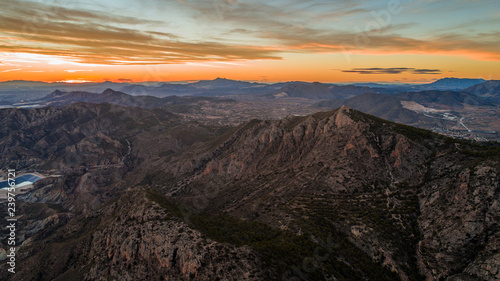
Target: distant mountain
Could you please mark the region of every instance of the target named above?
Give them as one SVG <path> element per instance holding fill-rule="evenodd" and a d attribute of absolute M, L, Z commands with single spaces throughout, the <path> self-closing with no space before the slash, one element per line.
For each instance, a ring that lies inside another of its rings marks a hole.
<path fill-rule="evenodd" d="M 233 88 L 237 89 L 242 88 L 247 88 L 262 85 L 264 84 L 247 82 L 243 81 L 233 80 L 222 78 L 217 78 L 213 80 L 203 80 L 193 83 L 188 84 L 196 88 L 212 89 L 221 88 Z"/>
<path fill-rule="evenodd" d="M 163 83 L 159 86 L 133 85 L 126 86 L 120 89 L 122 91 L 132 95 L 149 95 L 159 97 L 163 97 L 175 95 L 182 96 L 223 96 L 230 95 L 253 94 L 269 91 L 275 88 L 273 85 L 247 82 L 243 81 L 231 80 L 222 78 L 218 78 L 213 80 L 202 80 L 197 82 L 185 84 Z"/>
<path fill-rule="evenodd" d="M 333 99 L 338 100 L 347 98 L 366 93 L 383 93 L 387 94 L 392 93 L 394 91 L 381 88 L 375 88 L 351 85 L 339 85 L 327 84 L 316 82 L 311 83 L 303 82 L 291 82 L 285 84 L 280 88 L 265 94 L 264 96 L 279 98 L 291 97 L 313 99 Z"/>
<path fill-rule="evenodd" d="M 449 90 L 456 91 L 464 89 L 481 83 L 485 81 L 484 79 L 457 78 L 443 78 L 429 84 L 425 84 L 420 86 L 422 90 L 426 89 L 427 90 Z"/>
<path fill-rule="evenodd" d="M 482 79 L 457 78 L 442 78 L 431 83 L 421 84 L 390 84 L 368 83 L 355 83 L 352 85 L 360 86 L 364 86 L 374 88 L 380 88 L 389 89 L 393 90 L 397 92 L 409 92 L 429 90 L 455 91 L 459 91 L 471 86 L 482 83 L 486 80 Z"/>
<path fill-rule="evenodd" d="M 211 80 L 202 80 L 197 82 L 184 84 L 168 83 L 153 84 L 149 83 L 141 83 L 137 84 L 109 82 L 72 84 L 64 83 L 50 83 L 27 81 L 13 81 L 0 83 L 0 100 L 5 100 L 11 102 L 19 102 L 19 100 L 31 100 L 43 97 L 56 90 L 67 92 L 101 92 L 109 88 L 115 89 L 133 96 L 153 96 L 157 97 L 178 96 L 213 96 L 244 95 L 249 98 L 262 96 L 276 97 L 297 97 L 313 99 L 342 99 L 369 92 L 392 94 L 403 91 L 401 88 L 391 88 L 376 84 L 368 86 L 326 84 L 317 82 L 312 83 L 296 81 L 267 84 L 233 80 L 222 78 Z"/>
<path fill-rule="evenodd" d="M 477 85 L 471 86 L 463 91 L 477 96 L 483 98 L 485 98 L 492 101 L 496 103 L 500 103 L 500 80 L 490 80 Z"/>
<path fill-rule="evenodd" d="M 316 82 L 312 83 L 296 81 L 274 83 L 270 84 L 241 81 L 222 78 L 217 78 L 213 80 L 202 80 L 197 82 L 184 84 L 178 83 L 148 82 L 131 84 L 108 81 L 93 83 L 63 83 L 59 82 L 51 83 L 32 81 L 12 81 L 0 82 L 0 101 L 9 104 L 21 101 L 38 99 L 47 95 L 56 90 L 67 92 L 101 92 L 110 88 L 135 96 L 143 96 L 147 95 L 159 97 L 174 96 L 224 96 L 243 95 L 250 98 L 263 96 L 272 97 L 276 96 L 281 97 L 298 97 L 314 99 L 343 99 L 366 93 L 372 93 L 395 94 L 405 92 L 414 92 L 426 90 L 443 90 L 458 91 L 485 81 L 481 79 L 444 78 L 428 84 L 390 84 L 368 83 L 356 83 L 349 85 L 339 85 Z"/>
<path fill-rule="evenodd" d="M 0 101 L 5 104 L 11 104 L 22 101 L 33 99 L 37 99 L 42 97 L 57 89 L 52 87 L 53 85 L 49 83 L 34 81 L 15 80 L 11 81 L 0 82 Z"/>
<path fill-rule="evenodd" d="M 335 95 L 331 92 L 330 87 L 324 84 L 316 82 L 312 83 L 298 82 L 292 82 L 273 92 L 266 94 L 267 96 L 271 96 L 277 98 L 283 98 L 287 97 L 315 99 L 330 99 L 335 98 Z"/>
<path fill-rule="evenodd" d="M 365 87 L 378 88 L 387 88 L 400 87 L 404 85 L 402 84 L 385 84 L 377 83 L 368 82 L 364 83 L 354 83 L 350 85 Z"/>
<path fill-rule="evenodd" d="M 186 105 L 193 104 L 200 101 L 223 102 L 231 102 L 234 100 L 205 97 L 186 97 L 170 96 L 161 98 L 150 96 L 133 96 L 119 91 L 115 91 L 111 89 L 107 89 L 100 94 L 85 92 L 63 92 L 58 90 L 37 101 L 38 103 L 42 102 L 46 105 L 57 106 L 63 106 L 79 102 L 94 103 L 107 103 L 125 106 L 132 106 L 144 108 L 157 108 L 175 105 L 185 104 Z"/>
<path fill-rule="evenodd" d="M 48 104 L 46 105 L 62 106 L 74 103 L 83 102 L 103 103 L 108 102 L 101 98 L 104 98 L 95 93 L 76 91 L 71 92 L 67 92 L 56 90 L 42 99 L 35 101 L 38 102 L 42 101 Z"/>
<path fill-rule="evenodd" d="M 393 95 L 370 93 L 363 94 L 342 100 L 329 100 L 316 103 L 312 107 L 323 108 L 336 108 L 342 105 L 349 106 L 357 110 L 382 118 L 396 122 L 412 125 L 427 124 L 441 124 L 444 120 L 434 119 L 430 119 L 423 115 L 404 107 L 402 101 L 409 101 L 413 102 L 417 105 L 439 110 L 460 110 L 467 106 L 491 106 L 494 104 L 489 101 L 468 93 L 449 91 L 444 91 L 428 90 L 430 91 L 411 92 L 401 93 Z"/>
<path fill-rule="evenodd" d="M 417 124 L 422 121 L 422 116 L 415 112 L 403 107 L 399 98 L 391 95 L 371 93 L 366 93 L 342 100 L 328 100 L 319 102 L 313 105 L 313 107 L 322 108 L 337 108 L 344 105 L 369 114 L 392 121 L 407 124 Z"/>
<path fill-rule="evenodd" d="M 491 103 L 474 95 L 469 93 L 449 91 L 441 91 L 432 90 L 428 91 L 401 93 L 394 96 L 402 100 L 413 101 L 425 106 L 446 109 L 461 108 L 465 105 L 475 106 L 484 105 L 492 105 Z"/>
<path fill-rule="evenodd" d="M 393 94 L 397 92 L 399 91 L 395 89 L 394 89 L 379 87 L 358 86 L 352 85 L 333 85 L 331 88 L 332 93 L 333 93 L 337 96 L 342 96 L 343 98 L 347 98 L 352 97 L 358 95 L 369 93 L 388 94 Z"/>
<path fill-rule="evenodd" d="M 28 87 L 32 87 L 36 86 L 37 87 L 50 85 L 50 83 L 38 81 L 22 80 L 12 80 L 8 81 L 0 82 L 0 89 L 16 88 Z"/>
<path fill-rule="evenodd" d="M 128 85 L 127 83 L 118 83 L 109 81 L 94 83 L 66 83 L 58 82 L 50 83 L 34 81 L 8 81 L 4 82 L 0 82 L 0 101 L 2 100 L 11 103 L 16 103 L 22 101 L 31 101 L 42 98 L 56 90 L 59 90 L 65 92 L 101 92 L 109 88 L 119 89 Z"/>
<path fill-rule="evenodd" d="M 147 95 L 159 97 L 174 96 L 172 95 L 182 96 L 195 95 L 200 91 L 194 87 L 189 84 L 181 84 L 163 83 L 157 86 L 150 86 L 138 84 L 128 85 L 120 89 L 120 91 L 127 93 L 134 96 L 143 95 Z"/>

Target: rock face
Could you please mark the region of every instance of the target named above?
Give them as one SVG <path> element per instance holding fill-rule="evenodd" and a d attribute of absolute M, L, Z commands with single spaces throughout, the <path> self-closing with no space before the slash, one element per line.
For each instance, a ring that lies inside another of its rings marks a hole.
<path fill-rule="evenodd" d="M 136 191 L 127 191 L 111 203 L 88 213 L 83 217 L 76 217 L 66 222 L 51 222 L 60 227 L 38 226 L 38 235 L 31 236 L 37 242 L 25 243 L 18 251 L 23 254 L 22 267 L 32 270 L 23 270 L 12 276 L 11 280 L 109 280 L 113 279 L 130 280 L 264 280 L 266 275 L 263 265 L 253 251 L 247 247 L 234 247 L 204 238 L 200 232 L 192 229 L 185 223 L 172 216 L 163 208 L 151 199 L 147 192 L 140 190 Z M 45 238 L 43 228 L 48 232 L 51 227 L 54 232 L 49 238 Z M 43 221 L 53 221 L 54 217 L 49 217 Z M 3 275 L 2 280 L 8 276 Z"/>
<path fill-rule="evenodd" d="M 77 103 L 63 108 L 51 107 L 32 109 L 0 109 L 0 165 L 18 170 L 27 169 L 35 169 L 39 171 L 60 171 L 81 170 L 85 168 L 117 167 L 147 158 L 162 157 L 181 151 L 192 144 L 219 135 L 216 130 L 212 131 L 195 123 L 186 124 L 177 116 L 167 111 L 160 109 L 149 110 L 133 107 L 127 108 L 109 104 L 93 104 Z"/>
<path fill-rule="evenodd" d="M 255 219 L 270 224 L 279 223 L 286 228 L 291 228 L 295 221 L 303 215 L 325 217 L 375 260 L 396 271 L 403 280 L 421 279 L 423 274 L 429 279 L 453 279 L 465 274 L 471 278 L 497 278 L 498 256 L 494 250 L 497 242 L 499 215 L 499 171 L 498 150 L 491 157 L 473 156 L 466 144 L 449 144 L 450 140 L 425 131 L 381 121 L 362 114 L 347 107 L 342 107 L 336 111 L 278 121 L 253 121 L 237 131 L 217 148 L 196 151 L 192 160 L 177 162 L 170 168 L 179 177 L 187 177 L 201 183 L 229 177 L 230 181 L 220 180 L 216 195 L 203 195 L 205 187 L 195 188 L 195 184 L 179 186 L 173 193 L 180 198 L 206 198 L 210 202 L 201 206 L 209 211 L 224 212 L 247 219 Z M 479 265 L 490 270 L 478 269 Z"/>
<path fill-rule="evenodd" d="M 129 136 L 120 130 L 103 134 L 119 141 L 125 135 L 132 147 L 125 164 L 72 170 L 59 178 L 38 181 L 35 190 L 20 198 L 23 217 L 20 272 L 14 276 L 0 276 L 0 280 L 333 280 L 499 280 L 500 210 L 500 149 L 494 145 L 480 145 L 446 138 L 427 131 L 385 121 L 344 106 L 334 111 L 273 121 L 253 120 L 221 135 L 195 124 L 199 133 L 180 134 L 176 127 L 182 125 L 154 112 L 144 111 L 118 127 L 139 122 L 144 115 L 155 114 L 158 122 Z M 31 135 L 44 135 L 35 129 Z M 128 155 L 125 149 L 119 156 Z"/>
<path fill-rule="evenodd" d="M 137 109 L 126 110 L 120 107 L 107 104 L 94 105 L 88 104 L 76 104 L 64 109 L 50 107 L 29 110 L 17 109 L 8 109 L 0 110 L 0 153 L 4 156 L 1 161 L 3 166 L 19 169 L 28 168 L 43 170 L 57 169 L 62 170 L 85 166 L 97 166 L 119 164 L 127 150 L 126 145 L 122 143 L 120 137 L 134 136 L 140 129 L 140 125 L 151 127 L 158 121 L 150 119 L 155 118 L 153 112 L 148 112 Z M 175 118 L 171 113 L 170 118 Z M 164 120 L 169 117 L 163 116 Z"/>
<path fill-rule="evenodd" d="M 498 242 L 500 214 L 498 162 L 483 162 L 472 168 L 462 162 L 449 161 L 449 156 L 441 159 L 431 165 L 431 179 L 423 185 L 420 195 L 421 213 L 419 223 L 423 237 L 419 244 L 418 252 L 424 261 L 424 269 L 429 279 L 446 277 L 455 275 L 459 276 L 463 275 L 480 277 L 486 280 L 500 279 L 499 270 L 500 262 L 498 252 Z"/>
<path fill-rule="evenodd" d="M 237 248 L 204 238 L 200 232 L 192 229 L 185 223 L 174 218 L 170 219 L 169 214 L 157 204 L 149 200 L 144 192 L 131 192 L 121 197 L 115 202 L 99 211 L 98 215 L 101 220 L 102 227 L 93 233 L 88 258 L 94 260 L 89 272 L 85 274 L 88 280 L 108 280 L 116 276 L 121 276 L 121 280 L 187 280 L 191 279 L 210 280 L 262 280 L 264 276 L 261 264 L 253 252 L 248 248 L 243 247 Z M 110 214 L 117 214 L 112 218 L 105 218 Z"/>

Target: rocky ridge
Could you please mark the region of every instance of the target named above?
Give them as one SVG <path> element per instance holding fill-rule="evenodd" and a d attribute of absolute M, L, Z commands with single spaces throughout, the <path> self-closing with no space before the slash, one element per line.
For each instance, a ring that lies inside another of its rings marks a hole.
<path fill-rule="evenodd" d="M 157 115 L 159 121 L 154 128 L 143 130 L 136 136 L 159 136 L 153 140 L 174 140 L 185 145 L 173 152 L 170 144 L 158 148 L 152 153 L 149 147 L 136 145 L 145 138 L 131 137 L 132 150 L 128 164 L 114 172 L 104 169 L 75 171 L 57 179 L 48 179 L 24 197 L 26 208 L 40 208 L 40 217 L 26 218 L 23 268 L 30 268 L 43 261 L 46 266 L 22 273 L 25 280 L 36 278 L 43 280 L 73 276 L 77 279 L 113 278 L 119 275 L 131 279 L 167 277 L 174 280 L 213 280 L 217 278 L 232 280 L 264 280 L 299 278 L 310 280 L 436 280 L 493 280 L 499 277 L 498 242 L 500 162 L 498 147 L 453 140 L 427 131 L 393 123 L 364 114 L 346 106 L 333 111 L 273 121 L 252 120 L 217 137 L 215 133 L 204 142 L 189 141 L 166 129 L 161 116 Z M 312 268 L 307 265 L 317 248 L 328 259 L 317 259 Z M 49 255 L 58 262 L 44 259 Z M 73 250 L 61 252 L 61 247 Z M 325 240 L 329 246 L 321 248 Z"/>

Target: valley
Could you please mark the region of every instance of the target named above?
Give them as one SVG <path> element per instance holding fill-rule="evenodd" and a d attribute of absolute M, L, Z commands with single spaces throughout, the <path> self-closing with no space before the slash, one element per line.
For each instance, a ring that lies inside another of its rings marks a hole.
<path fill-rule="evenodd" d="M 56 90 L 44 97 L 3 106 L 13 108 L 33 108 L 47 106 L 63 106 L 79 102 L 102 103 L 111 103 L 123 106 L 133 106 L 145 108 L 162 108 L 181 116 L 187 121 L 196 121 L 217 126 L 236 126 L 252 119 L 280 119 L 290 115 L 301 116 L 312 114 L 318 111 L 326 111 L 345 105 L 388 120 L 427 129 L 452 137 L 480 141 L 500 141 L 499 106 L 496 98 L 497 84 L 490 81 L 445 78 L 430 84 L 412 85 L 337 85 L 317 83 L 291 82 L 270 84 L 254 83 L 217 78 L 218 79 L 186 84 L 165 84 L 157 87 L 162 89 L 160 95 L 156 86 L 127 85 L 104 83 L 100 85 L 76 85 L 77 89 L 96 88 L 111 85 L 126 92 L 107 88 L 100 93 L 80 91 L 64 91 Z M 475 85 L 472 83 L 480 83 L 475 86 L 456 90 L 461 86 Z"/>

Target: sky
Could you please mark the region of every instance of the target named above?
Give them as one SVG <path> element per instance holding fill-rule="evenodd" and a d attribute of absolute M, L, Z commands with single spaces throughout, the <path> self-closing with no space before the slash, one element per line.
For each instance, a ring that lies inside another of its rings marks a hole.
<path fill-rule="evenodd" d="M 500 79 L 500 1 L 496 0 L 297 0 L 208 0 L 204 1 L 188 0 L 0 0 L 0 81 L 21 80 L 80 82 L 114 81 L 119 82 L 164 81 L 193 81 L 220 77 L 239 80 L 267 82 L 288 81 L 416 83 L 433 81 L 445 77 Z"/>

